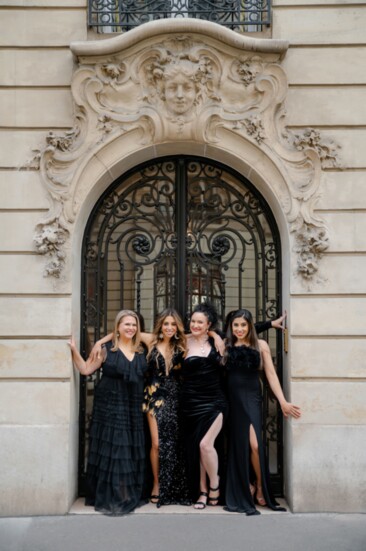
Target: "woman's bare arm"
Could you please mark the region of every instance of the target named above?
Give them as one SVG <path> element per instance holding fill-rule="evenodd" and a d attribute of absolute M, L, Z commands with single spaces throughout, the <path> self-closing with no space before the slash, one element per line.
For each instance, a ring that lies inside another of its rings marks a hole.
<path fill-rule="evenodd" d="M 284 395 L 272 360 L 270 348 L 266 342 L 262 340 L 259 340 L 261 355 L 266 376 L 269 384 L 279 403 L 284 416 L 286 419 L 289 415 L 295 418 L 299 418 L 301 415 L 301 409 L 297 406 L 291 403 L 286 400 Z"/>
<path fill-rule="evenodd" d="M 92 359 L 90 355 L 86 362 L 82 357 L 78 349 L 77 349 L 75 341 L 72 336 L 68 343 L 72 354 L 73 362 L 75 366 L 81 374 L 86 376 L 91 374 L 101 367 L 103 360 L 102 356 L 98 359 Z"/>

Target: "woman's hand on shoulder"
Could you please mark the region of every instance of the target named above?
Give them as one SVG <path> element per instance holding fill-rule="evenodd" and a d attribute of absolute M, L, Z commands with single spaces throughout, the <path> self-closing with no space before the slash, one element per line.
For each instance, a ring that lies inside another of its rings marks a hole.
<path fill-rule="evenodd" d="M 89 356 L 89 361 L 94 362 L 100 360 L 102 357 L 102 345 L 112 341 L 115 334 L 111 333 L 100 339 L 95 343 Z"/>
<path fill-rule="evenodd" d="M 90 353 L 89 358 L 90 362 L 94 362 L 100 360 L 102 356 L 102 345 L 100 340 L 98 341 L 96 341 Z"/>
<path fill-rule="evenodd" d="M 213 338 L 216 351 L 222 356 L 224 355 L 225 351 L 225 343 L 224 341 L 219 334 L 214 331 L 209 331 L 209 336 Z"/>

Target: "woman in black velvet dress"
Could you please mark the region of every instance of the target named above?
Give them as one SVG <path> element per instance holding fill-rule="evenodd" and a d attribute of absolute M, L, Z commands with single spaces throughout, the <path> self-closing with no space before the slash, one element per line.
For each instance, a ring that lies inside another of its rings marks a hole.
<path fill-rule="evenodd" d="M 226 485 L 226 510 L 251 515 L 259 514 L 255 507 L 255 501 L 262 506 L 266 505 L 274 510 L 282 510 L 275 501 L 270 485 L 269 472 L 262 435 L 262 391 L 259 376 L 260 370 L 263 366 L 269 384 L 279 403 L 285 417 L 292 416 L 297 419 L 301 416 L 300 408 L 286 401 L 284 396 L 273 364 L 269 347 L 266 342 L 257 338 L 251 314 L 248 310 L 239 310 L 232 316 L 227 336 L 226 362 L 228 395 L 230 408 L 228 461 Z"/>
<path fill-rule="evenodd" d="M 195 509 L 203 509 L 208 504 L 213 506 L 218 504 L 220 495 L 219 464 L 219 457 L 215 447 L 215 442 L 222 428 L 224 419 L 227 414 L 227 402 L 222 387 L 222 374 L 223 370 L 220 354 L 216 351 L 213 341 L 208 335 L 208 331 L 215 326 L 217 318 L 216 313 L 212 307 L 204 303 L 196 307 L 191 317 L 190 326 L 191 333 L 187 338 L 187 353 L 182 366 L 183 385 L 181 399 L 181 408 L 184 426 L 185 442 L 188 470 L 188 477 L 193 500 L 199 500 L 195 504 Z"/>
<path fill-rule="evenodd" d="M 142 407 L 144 376 L 147 367 L 145 355 L 140 347 L 139 319 L 133 311 L 123 310 L 116 317 L 113 343 L 108 343 L 101 353 L 100 358 L 84 360 L 77 349 L 72 338 L 70 343 L 74 364 L 83 375 L 89 375 L 103 366 L 103 374 L 96 388 L 92 414 L 87 471 L 87 493 L 85 504 L 94 506 L 95 510 L 111 515 L 121 515 L 129 512 L 140 505 L 145 471 L 145 443 Z"/>

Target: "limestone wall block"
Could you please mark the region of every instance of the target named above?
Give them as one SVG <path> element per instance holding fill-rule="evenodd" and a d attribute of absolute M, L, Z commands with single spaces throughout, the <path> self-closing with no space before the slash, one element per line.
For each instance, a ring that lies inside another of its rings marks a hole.
<path fill-rule="evenodd" d="M 321 215 L 329 230 L 329 247 L 328 252 L 354 252 L 352 251 L 362 252 L 366 252 L 366 217 L 365 212 L 340 212 L 322 212 Z"/>
<path fill-rule="evenodd" d="M 71 92 L 68 90 L 46 89 L 48 90 L 36 89 L 30 89 L 14 88 L 0 90 L 0 117 L 3 126 L 16 127 L 71 127 L 73 124 L 73 106 Z"/>
<path fill-rule="evenodd" d="M 64 10 L 60 9 L 54 10 L 50 9 L 40 10 L 18 10 L 15 12 L 11 9 L 4 9 L 1 11 L 0 26 L 0 46 L 15 46 L 20 47 L 24 46 L 28 47 L 35 46 L 69 46 L 70 42 L 80 40 L 86 40 L 87 32 L 87 17 L 86 10 L 81 9 Z M 16 33 L 15 31 L 14 20 L 16 13 Z"/>
<path fill-rule="evenodd" d="M 69 347 L 66 339 L 62 340 L 18 339 L 13 340 L 9 339 L 0 340 L 0 378 L 4 378 L 21 379 L 21 378 L 34 379 L 38 378 L 57 379 L 74 377 L 70 351 Z"/>
<path fill-rule="evenodd" d="M 321 176 L 321 185 L 320 187 L 321 195 L 317 204 L 317 209 L 357 209 L 366 208 L 366 171 L 352 172 L 342 171 L 340 172 L 323 172 Z"/>
<path fill-rule="evenodd" d="M 315 48 L 317 47 L 299 48 L 289 48 L 283 61 L 282 65 L 287 75 L 289 84 L 313 84 L 317 85 L 322 84 L 366 84 L 366 75 L 364 69 L 366 62 L 366 47 L 356 46 L 351 48 L 347 47 L 340 47 L 336 49 L 329 47 Z"/>
<path fill-rule="evenodd" d="M 64 50 L 56 50 L 48 49 L 44 50 L 28 49 L 22 49 L 16 50 L 8 49 L 0 50 L 0 64 L 2 71 L 0 78 L 1 85 L 6 86 L 65 86 L 70 85 L 73 68 L 73 59 L 71 51 L 65 48 Z"/>
<path fill-rule="evenodd" d="M 309 297 L 292 297 L 289 310 L 290 335 L 308 336 L 312 335 L 317 336 L 335 336 L 360 335 L 365 336 L 366 332 L 366 298 L 362 297 L 319 297 L 315 295 Z"/>
<path fill-rule="evenodd" d="M 36 232 L 35 227 L 45 216 L 44 212 L 25 212 L 0 212 L 0 251 L 30 251 L 35 252 L 35 246 L 33 242 L 33 237 Z"/>
<path fill-rule="evenodd" d="M 359 425 L 366 424 L 366 378 L 364 383 L 343 381 L 323 381 L 319 382 L 309 381 L 293 382 L 291 385 L 291 400 L 302 408 L 302 417 L 296 422 L 300 424 L 343 425 Z"/>
<path fill-rule="evenodd" d="M 366 439 L 366 427 L 358 425 L 351 426 L 347 425 L 333 426 L 306 425 L 290 421 L 292 425 L 292 464 L 293 480 L 292 503 L 294 512 L 366 512 L 366 480 L 364 474 L 366 466 L 364 443 Z"/>
<path fill-rule="evenodd" d="M 49 382 L 41 381 L 43 382 L 31 381 L 24 382 L 18 381 L 1 381 L 0 386 L 0 425 L 55 425 L 69 423 L 70 411 L 70 381 Z"/>
<path fill-rule="evenodd" d="M 350 6 L 346 9 L 342 9 L 338 6 L 321 7 L 317 7 L 315 11 L 313 6 L 306 7 L 293 5 L 287 8 L 277 9 L 273 9 L 273 29 L 272 38 L 289 40 L 291 44 L 360 44 L 364 43 L 365 36 L 364 32 L 366 21 L 366 12 L 364 5 L 354 5 Z"/>
<path fill-rule="evenodd" d="M 314 277 L 313 281 L 310 284 L 299 278 L 291 278 L 290 282 L 291 294 L 310 294 L 314 293 L 331 294 L 362 294 L 366 293 L 366 282 L 365 278 L 366 268 L 366 255 L 331 255 L 325 254 L 319 263 L 319 268 L 318 277 Z"/>
<path fill-rule="evenodd" d="M 35 336 L 64 337 L 68 338 L 71 332 L 71 297 L 65 297 L 14 297 L 0 296 L 0 335 L 4 337 L 8 336 L 12 337 L 21 336 L 19 337 Z"/>
<path fill-rule="evenodd" d="M 71 275 L 69 270 L 64 270 L 61 278 L 45 277 L 43 276 L 45 265 L 47 261 L 43 255 L 36 254 L 32 255 L 24 255 L 8 254 L 2 257 L 0 279 L 1 292 L 12 294 L 18 293 L 39 294 L 71 293 Z"/>
<path fill-rule="evenodd" d="M 335 126 L 342 125 L 361 125 L 366 123 L 366 113 L 365 90 L 359 87 L 333 88 L 326 87 L 322 88 L 318 87 L 306 87 L 304 88 L 290 88 L 288 92 L 286 103 L 287 119 L 288 124 L 293 126 L 300 125 L 308 126 L 331 125 Z"/>
<path fill-rule="evenodd" d="M 39 171 L 0 171 L 0 187 L 1 209 L 49 209 L 49 204 L 48 195 L 42 183 Z"/>
<path fill-rule="evenodd" d="M 366 378 L 366 339 L 362 338 L 322 338 L 318 339 L 306 338 L 292 338 L 289 343 L 291 351 L 291 364 L 290 368 L 291 376 L 295 381 L 298 378 Z"/>
<path fill-rule="evenodd" d="M 67 486 L 68 482 L 69 447 L 69 424 L 61 425 L 35 426 L 0 426 L 0 462 L 2 466 L 0 473 L 0 484 L 2 495 L 0 502 L 0 515 L 5 516 L 40 515 L 48 515 L 65 514 L 68 510 L 69 503 Z"/>
<path fill-rule="evenodd" d="M 45 139 L 48 131 L 17 130 L 12 132 L 3 130 L 0 130 L 0 167 L 8 168 L 9 167 L 20 168 L 33 159 L 35 154 L 34 149 L 39 149 L 44 147 L 46 143 Z"/>

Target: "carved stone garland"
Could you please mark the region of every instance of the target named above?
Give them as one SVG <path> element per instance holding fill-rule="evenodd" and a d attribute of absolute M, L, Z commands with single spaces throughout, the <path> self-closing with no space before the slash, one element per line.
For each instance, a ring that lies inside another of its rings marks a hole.
<path fill-rule="evenodd" d="M 327 231 L 323 222 L 314 216 L 314 205 L 317 200 L 321 168 L 338 166 L 337 147 L 333 141 L 325 139 L 315 129 L 307 129 L 296 134 L 286 130 L 284 123 L 285 114 L 283 104 L 287 89 L 286 75 L 279 64 L 280 53 L 257 53 L 241 51 L 235 56 L 186 35 L 176 35 L 165 40 L 157 40 L 153 46 L 135 48 L 127 56 L 124 52 L 82 58 L 72 82 L 72 91 L 75 103 L 76 119 L 74 128 L 62 134 L 49 133 L 46 146 L 37 152 L 36 158 L 46 187 L 52 199 L 52 206 L 47 219 L 39 223 L 34 240 L 39 253 L 44 254 L 50 258 L 44 274 L 60 277 L 65 257 L 64 247 L 76 214 L 75 195 L 79 173 L 93 154 L 118 137 L 137 129 L 141 132 L 141 145 L 167 141 L 188 140 L 203 143 L 219 143 L 218 130 L 224 129 L 237 135 L 259 148 L 275 162 L 285 177 L 287 189 L 276 190 L 295 239 L 294 249 L 298 255 L 297 274 L 309 280 L 318 269 L 318 261 L 328 246 Z"/>

